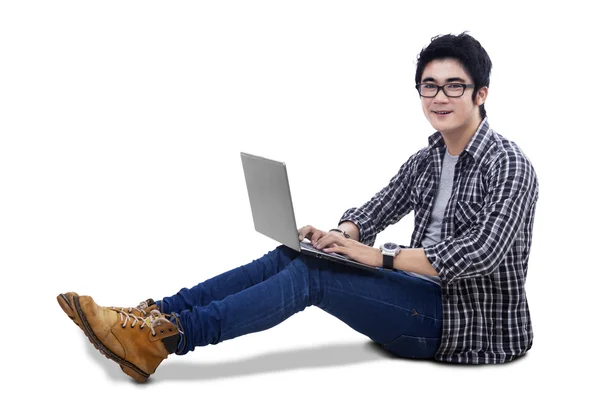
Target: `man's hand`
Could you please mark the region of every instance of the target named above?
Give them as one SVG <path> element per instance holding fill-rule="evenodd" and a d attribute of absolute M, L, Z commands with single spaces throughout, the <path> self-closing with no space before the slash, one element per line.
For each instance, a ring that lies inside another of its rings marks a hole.
<path fill-rule="evenodd" d="M 344 255 L 355 261 L 374 267 L 382 267 L 383 263 L 383 256 L 380 250 L 363 244 L 352 239 L 346 238 L 340 233 L 334 234 L 333 232 L 324 236 L 317 240 L 316 244 L 312 244 L 318 249 L 321 249 L 328 253 L 336 253 Z"/>
<path fill-rule="evenodd" d="M 330 232 L 330 233 L 317 229 L 310 225 L 307 225 L 298 230 L 299 240 L 301 241 L 305 238 L 309 239 L 312 245 L 315 246 L 318 241 L 322 238 L 328 235 L 343 235 L 339 233 L 334 232 Z"/>

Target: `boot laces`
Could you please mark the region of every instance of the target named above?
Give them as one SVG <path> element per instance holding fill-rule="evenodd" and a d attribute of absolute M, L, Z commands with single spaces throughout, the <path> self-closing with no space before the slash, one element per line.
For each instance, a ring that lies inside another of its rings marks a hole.
<path fill-rule="evenodd" d="M 169 315 L 163 314 L 157 310 L 151 310 L 148 316 L 144 318 L 140 318 L 134 314 L 128 313 L 122 309 L 120 310 L 116 310 L 119 314 L 122 324 L 122 328 L 125 328 L 131 319 L 131 323 L 130 327 L 133 328 L 137 325 L 138 321 L 140 324 L 140 329 L 144 329 L 146 326 L 150 328 L 152 336 L 156 336 L 155 327 L 162 325 L 163 323 L 172 324 L 166 317 Z M 182 330 L 175 324 L 180 334 L 183 334 Z"/>
<path fill-rule="evenodd" d="M 112 310 L 129 314 L 133 312 L 133 310 L 136 310 L 140 312 L 144 317 L 148 314 L 145 310 L 149 306 L 148 301 L 141 301 L 137 306 L 133 307 L 110 307 Z"/>

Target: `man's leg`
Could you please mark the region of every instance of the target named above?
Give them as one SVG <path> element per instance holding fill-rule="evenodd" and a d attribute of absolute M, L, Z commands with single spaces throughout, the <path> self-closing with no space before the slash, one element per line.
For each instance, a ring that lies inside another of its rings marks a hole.
<path fill-rule="evenodd" d="M 442 318 L 440 289 L 437 285 L 402 273 L 384 270 L 364 271 L 311 257 L 298 256 L 278 273 L 221 300 L 216 300 L 203 307 L 197 306 L 178 314 L 186 339 L 180 342 L 177 353 L 184 354 L 198 346 L 213 344 L 239 336 L 273 327 L 308 306 L 315 305 L 343 321 L 355 330 L 364 334 L 396 354 L 409 357 L 432 358 L 439 344 Z"/>
<path fill-rule="evenodd" d="M 184 287 L 176 294 L 156 302 L 161 312 L 166 313 L 178 312 L 197 306 L 205 306 L 214 301 L 223 299 L 232 294 L 237 293 L 259 283 L 264 281 L 279 272 L 296 257 L 300 254 L 284 246 L 280 246 L 262 257 L 245 265 L 226 272 L 212 278 L 189 289 Z"/>

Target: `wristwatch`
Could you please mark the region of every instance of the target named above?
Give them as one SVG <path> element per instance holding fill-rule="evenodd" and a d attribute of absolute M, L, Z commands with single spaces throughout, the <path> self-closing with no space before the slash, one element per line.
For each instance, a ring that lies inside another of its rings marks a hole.
<path fill-rule="evenodd" d="M 380 249 L 383 255 L 383 268 L 393 270 L 393 265 L 396 255 L 400 253 L 401 247 L 394 243 L 389 242 L 380 246 Z"/>

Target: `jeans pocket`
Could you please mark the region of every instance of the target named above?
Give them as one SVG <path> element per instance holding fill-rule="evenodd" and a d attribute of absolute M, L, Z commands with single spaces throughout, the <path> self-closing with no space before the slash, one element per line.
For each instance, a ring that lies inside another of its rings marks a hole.
<path fill-rule="evenodd" d="M 425 359 L 433 359 L 439 347 L 441 339 L 440 338 L 420 337 L 401 335 L 398 338 L 391 342 L 383 345 L 383 348 L 400 357 L 406 358 Z"/>

